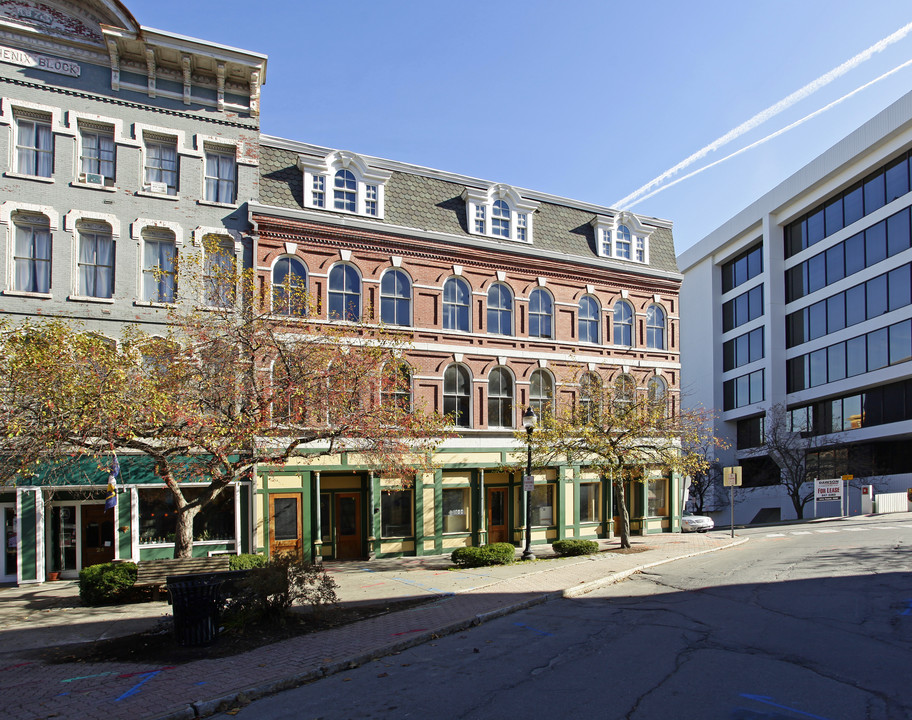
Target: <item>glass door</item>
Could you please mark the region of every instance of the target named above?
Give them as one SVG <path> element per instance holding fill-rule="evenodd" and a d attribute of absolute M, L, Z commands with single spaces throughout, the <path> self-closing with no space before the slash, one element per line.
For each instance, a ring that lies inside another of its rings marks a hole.
<path fill-rule="evenodd" d="M 3 522 L 5 543 L 2 564 L 0 568 L 0 578 L 7 582 L 15 582 L 17 578 L 17 562 L 19 538 L 17 532 L 15 506 L 5 506 L 0 509 L 0 518 Z"/>

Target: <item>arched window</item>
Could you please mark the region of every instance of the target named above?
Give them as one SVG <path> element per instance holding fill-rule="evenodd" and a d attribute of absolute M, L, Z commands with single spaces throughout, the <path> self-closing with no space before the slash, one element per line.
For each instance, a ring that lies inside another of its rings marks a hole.
<path fill-rule="evenodd" d="M 490 334 L 513 335 L 513 329 L 512 319 L 513 313 L 513 295 L 509 287 L 501 283 L 496 283 L 489 288 L 487 299 L 488 303 L 487 312 L 487 329 Z"/>
<path fill-rule="evenodd" d="M 407 274 L 403 270 L 394 269 L 386 272 L 382 277 L 380 288 L 381 320 L 384 324 L 406 326 L 411 325 L 411 283 Z"/>
<path fill-rule="evenodd" d="M 335 319 L 356 322 L 360 319 L 361 305 L 361 283 L 359 274 L 352 265 L 340 264 L 333 267 L 329 274 L 329 319 Z"/>
<path fill-rule="evenodd" d="M 667 383 L 661 376 L 653 376 L 649 381 L 647 385 L 647 400 L 652 411 L 658 413 L 665 414 L 667 395 Z"/>
<path fill-rule="evenodd" d="M 532 408 L 540 418 L 551 412 L 553 408 L 554 390 L 554 379 L 547 370 L 539 369 L 532 373 L 530 381 L 530 404 Z"/>
<path fill-rule="evenodd" d="M 346 169 L 341 169 L 336 172 L 334 180 L 334 208 L 351 212 L 355 212 L 357 204 L 357 182 L 353 173 Z"/>
<path fill-rule="evenodd" d="M 467 282 L 458 277 L 451 277 L 445 283 L 443 289 L 443 329 L 470 332 L 470 290 Z"/>
<path fill-rule="evenodd" d="M 529 337 L 553 338 L 553 301 L 550 294 L 545 290 L 538 288 L 530 294 L 529 311 Z"/>
<path fill-rule="evenodd" d="M 303 262 L 296 257 L 282 257 L 277 260 L 272 270 L 272 312 L 277 315 L 306 315 L 307 270 Z"/>
<path fill-rule="evenodd" d="M 630 305 L 623 301 L 617 301 L 614 306 L 613 316 L 614 336 L 614 345 L 629 346 L 633 346 L 633 311 Z"/>
<path fill-rule="evenodd" d="M 503 200 L 497 200 L 493 203 L 492 222 L 492 234 L 499 237 L 510 238 L 510 216 L 511 214 L 509 204 Z"/>
<path fill-rule="evenodd" d="M 656 305 L 652 305 L 647 309 L 646 320 L 646 348 L 664 350 L 665 348 L 665 313 L 663 309 Z"/>
<path fill-rule="evenodd" d="M 635 399 L 636 383 L 632 376 L 628 374 L 621 374 L 616 379 L 614 385 L 614 402 L 618 409 L 622 410 L 630 408 L 633 404 Z"/>
<path fill-rule="evenodd" d="M 489 372 L 488 383 L 488 426 L 508 428 L 513 427 L 513 406 L 514 390 L 512 376 L 506 368 L 496 367 Z"/>
<path fill-rule="evenodd" d="M 600 377 L 594 373 L 586 373 L 580 378 L 579 403 L 579 421 L 584 424 L 588 424 L 598 419 L 602 388 Z"/>
<path fill-rule="evenodd" d="M 447 367 L 444 374 L 444 414 L 452 419 L 455 426 L 466 428 L 471 426 L 470 406 L 471 390 L 471 380 L 468 370 L 463 366 L 454 364 Z"/>
<path fill-rule="evenodd" d="M 597 300 L 591 296 L 584 296 L 579 300 L 578 311 L 578 336 L 580 342 L 599 343 L 599 305 Z"/>
<path fill-rule="evenodd" d="M 621 258 L 630 259 L 631 255 L 631 234 L 626 225 L 620 225 L 617 230 L 616 235 L 615 256 Z"/>
<path fill-rule="evenodd" d="M 387 363 L 383 369 L 381 389 L 381 404 L 386 407 L 394 407 L 404 412 L 410 412 L 412 403 L 412 371 L 408 363 L 401 362 L 397 363 Z"/>

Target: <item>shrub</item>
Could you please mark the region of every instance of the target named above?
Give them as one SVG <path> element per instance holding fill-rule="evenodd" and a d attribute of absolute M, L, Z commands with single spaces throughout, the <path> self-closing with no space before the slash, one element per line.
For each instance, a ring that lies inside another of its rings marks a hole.
<path fill-rule="evenodd" d="M 592 540 L 578 539 L 565 539 L 555 541 L 551 544 L 555 553 L 559 556 L 575 556 L 591 554 L 598 552 L 599 546 L 597 542 Z"/>
<path fill-rule="evenodd" d="M 229 624 L 242 625 L 248 622 L 279 618 L 295 604 L 305 605 L 316 611 L 337 602 L 335 581 L 328 575 L 323 567 L 306 562 L 290 554 L 285 554 L 271 558 L 260 566 L 250 568 L 248 574 L 238 582 L 238 589 L 227 605 L 225 610 Z"/>
<path fill-rule="evenodd" d="M 245 553 L 238 555 L 232 555 L 229 560 L 229 569 L 233 571 L 240 570 L 246 570 L 263 567 L 266 563 L 266 558 L 261 555 L 249 553 Z"/>
<path fill-rule="evenodd" d="M 468 547 L 458 548 L 451 553 L 451 560 L 457 567 L 477 567 L 512 564 L 515 557 L 515 547 L 509 543 L 495 543 L 477 547 Z"/>
<path fill-rule="evenodd" d="M 114 604 L 129 599 L 132 594 L 132 587 L 136 579 L 137 571 L 135 563 L 129 562 L 108 563 L 90 566 L 81 570 L 79 574 L 79 588 L 80 598 L 88 605 Z"/>

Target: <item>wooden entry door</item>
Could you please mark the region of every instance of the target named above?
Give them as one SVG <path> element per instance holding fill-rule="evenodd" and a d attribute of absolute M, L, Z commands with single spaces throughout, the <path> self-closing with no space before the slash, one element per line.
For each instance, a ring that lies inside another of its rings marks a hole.
<path fill-rule="evenodd" d="M 508 542 L 508 535 L 507 488 L 489 488 L 487 492 L 487 523 L 488 543 Z"/>
<path fill-rule="evenodd" d="M 269 528 L 270 542 L 270 558 L 282 554 L 289 553 L 301 558 L 303 547 L 301 512 L 302 495 L 290 493 L 288 494 L 270 494 Z"/>
<path fill-rule="evenodd" d="M 81 554 L 82 568 L 102 563 L 113 561 L 115 555 L 114 510 L 110 510 L 106 512 L 103 504 L 94 504 L 81 506 L 82 544 Z"/>
<path fill-rule="evenodd" d="M 349 560 L 363 558 L 361 524 L 360 493 L 337 493 L 335 497 L 335 560 Z"/>

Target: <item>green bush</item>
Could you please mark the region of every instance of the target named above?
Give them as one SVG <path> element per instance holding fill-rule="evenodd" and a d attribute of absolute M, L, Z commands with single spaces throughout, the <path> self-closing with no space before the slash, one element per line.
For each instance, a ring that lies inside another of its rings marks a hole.
<path fill-rule="evenodd" d="M 271 558 L 260 566 L 250 568 L 246 576 L 238 581 L 237 590 L 225 607 L 226 621 L 229 625 L 242 626 L 248 623 L 280 618 L 295 604 L 309 606 L 314 612 L 337 602 L 336 584 L 322 566 L 314 565 L 289 554 L 285 554 Z"/>
<path fill-rule="evenodd" d="M 266 563 L 266 558 L 261 555 L 248 553 L 244 553 L 239 555 L 232 555 L 229 560 L 229 569 L 233 571 L 240 570 L 246 570 L 263 567 Z"/>
<path fill-rule="evenodd" d="M 515 547 L 509 543 L 495 543 L 477 547 L 468 547 L 458 548 L 451 553 L 451 560 L 457 566 L 466 568 L 511 564 L 515 557 Z"/>
<path fill-rule="evenodd" d="M 599 546 L 597 542 L 592 540 L 578 539 L 565 539 L 555 541 L 551 544 L 555 553 L 559 556 L 575 556 L 591 554 L 598 552 Z"/>
<path fill-rule="evenodd" d="M 79 591 L 81 599 L 88 605 L 97 605 L 112 604 L 124 601 L 132 595 L 132 587 L 136 579 L 137 573 L 136 564 L 131 562 L 108 563 L 90 566 L 80 571 L 79 576 Z"/>

